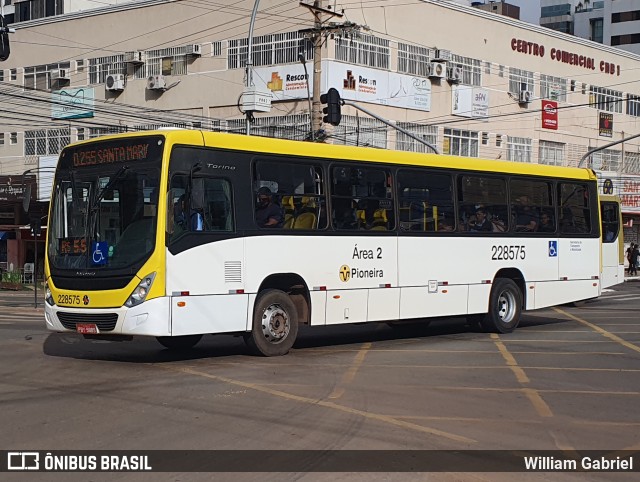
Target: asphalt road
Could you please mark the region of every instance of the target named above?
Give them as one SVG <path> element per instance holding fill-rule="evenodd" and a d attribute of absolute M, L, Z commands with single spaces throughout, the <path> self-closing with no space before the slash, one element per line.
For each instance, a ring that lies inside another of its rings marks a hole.
<path fill-rule="evenodd" d="M 429 327 L 393 329 L 382 323 L 302 329 L 294 349 L 286 357 L 262 358 L 250 355 L 241 338 L 207 335 L 190 353 L 170 353 L 151 338 L 122 343 L 84 340 L 80 336 L 48 333 L 44 328 L 42 308 L 33 308 L 33 292 L 0 293 L 0 429 L 2 450 L 304 450 L 521 450 L 602 451 L 640 450 L 640 282 L 628 282 L 579 308 L 565 306 L 525 313 L 520 327 L 509 336 L 470 331 L 463 319 L 435 320 Z M 289 473 L 194 474 L 190 473 L 134 474 L 90 474 L 90 480 L 498 480 L 635 480 L 630 473 L 528 474 L 459 473 L 454 466 L 449 474 L 339 474 L 317 473 L 311 461 L 308 470 Z M 89 480 L 86 474 L 11 474 L 11 480 Z"/>

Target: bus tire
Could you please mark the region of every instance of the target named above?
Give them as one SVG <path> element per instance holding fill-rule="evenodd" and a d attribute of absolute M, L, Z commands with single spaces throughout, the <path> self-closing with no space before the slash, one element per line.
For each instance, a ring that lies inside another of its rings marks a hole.
<path fill-rule="evenodd" d="M 157 341 L 166 348 L 173 350 L 186 350 L 192 348 L 201 340 L 202 336 L 201 333 L 197 335 L 171 336 L 162 336 L 156 337 Z"/>
<path fill-rule="evenodd" d="M 261 293 L 256 300 L 251 332 L 245 338 L 247 345 L 256 353 L 263 356 L 278 356 L 285 355 L 293 345 L 296 339 L 298 331 L 298 317 L 296 308 L 292 300 L 285 292 L 275 289 L 268 289 Z"/>
<path fill-rule="evenodd" d="M 482 320 L 482 325 L 485 330 L 498 333 L 511 333 L 519 324 L 522 307 L 522 293 L 514 281 L 507 278 L 498 278 L 495 282 L 491 290 L 488 313 Z"/>

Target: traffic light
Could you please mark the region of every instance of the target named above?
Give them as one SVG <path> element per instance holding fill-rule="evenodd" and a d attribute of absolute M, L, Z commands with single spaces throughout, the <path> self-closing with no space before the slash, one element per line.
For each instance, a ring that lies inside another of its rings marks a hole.
<path fill-rule="evenodd" d="M 341 99 L 338 90 L 334 88 L 330 88 L 326 94 L 322 94 L 320 98 L 322 104 L 326 104 L 328 106 L 322 109 L 325 115 L 322 122 L 337 126 L 340 124 L 341 118 Z"/>

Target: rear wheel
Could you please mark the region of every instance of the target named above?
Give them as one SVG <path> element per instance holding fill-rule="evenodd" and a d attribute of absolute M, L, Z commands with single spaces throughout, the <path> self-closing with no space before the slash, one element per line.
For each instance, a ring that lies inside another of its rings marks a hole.
<path fill-rule="evenodd" d="M 286 354 L 294 344 L 298 331 L 298 318 L 296 309 L 290 297 L 283 290 L 269 289 L 259 295 L 255 303 L 252 331 L 244 337 L 247 345 L 255 352 L 264 356 L 278 356 Z"/>
<path fill-rule="evenodd" d="M 189 349 L 196 345 L 201 339 L 203 335 L 187 335 L 183 336 L 177 336 L 173 337 L 169 336 L 164 336 L 156 337 L 157 341 L 166 348 L 174 350 L 184 350 Z"/>
<path fill-rule="evenodd" d="M 519 324 L 522 306 L 522 293 L 514 281 L 506 278 L 498 278 L 493 285 L 490 296 L 489 309 L 488 313 L 481 321 L 483 327 L 488 331 L 500 333 L 511 333 Z"/>

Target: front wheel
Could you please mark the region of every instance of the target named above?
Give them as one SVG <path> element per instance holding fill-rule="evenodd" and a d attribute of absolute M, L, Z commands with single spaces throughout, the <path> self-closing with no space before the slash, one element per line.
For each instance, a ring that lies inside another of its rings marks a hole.
<path fill-rule="evenodd" d="M 173 350 L 184 350 L 189 349 L 196 345 L 201 339 L 203 335 L 186 335 L 184 336 L 162 336 L 156 337 L 157 341 L 166 348 Z"/>
<path fill-rule="evenodd" d="M 492 288 L 490 296 L 489 309 L 487 315 L 483 317 L 481 322 L 483 327 L 488 331 L 500 333 L 511 333 L 519 324 L 522 306 L 522 293 L 514 281 L 506 278 L 498 278 Z"/>
<path fill-rule="evenodd" d="M 294 344 L 298 331 L 298 318 L 296 308 L 290 297 L 283 290 L 269 289 L 260 294 L 255 302 L 254 314 L 251 332 L 245 338 L 247 345 L 255 352 L 264 356 L 278 356 L 286 354 Z"/>

